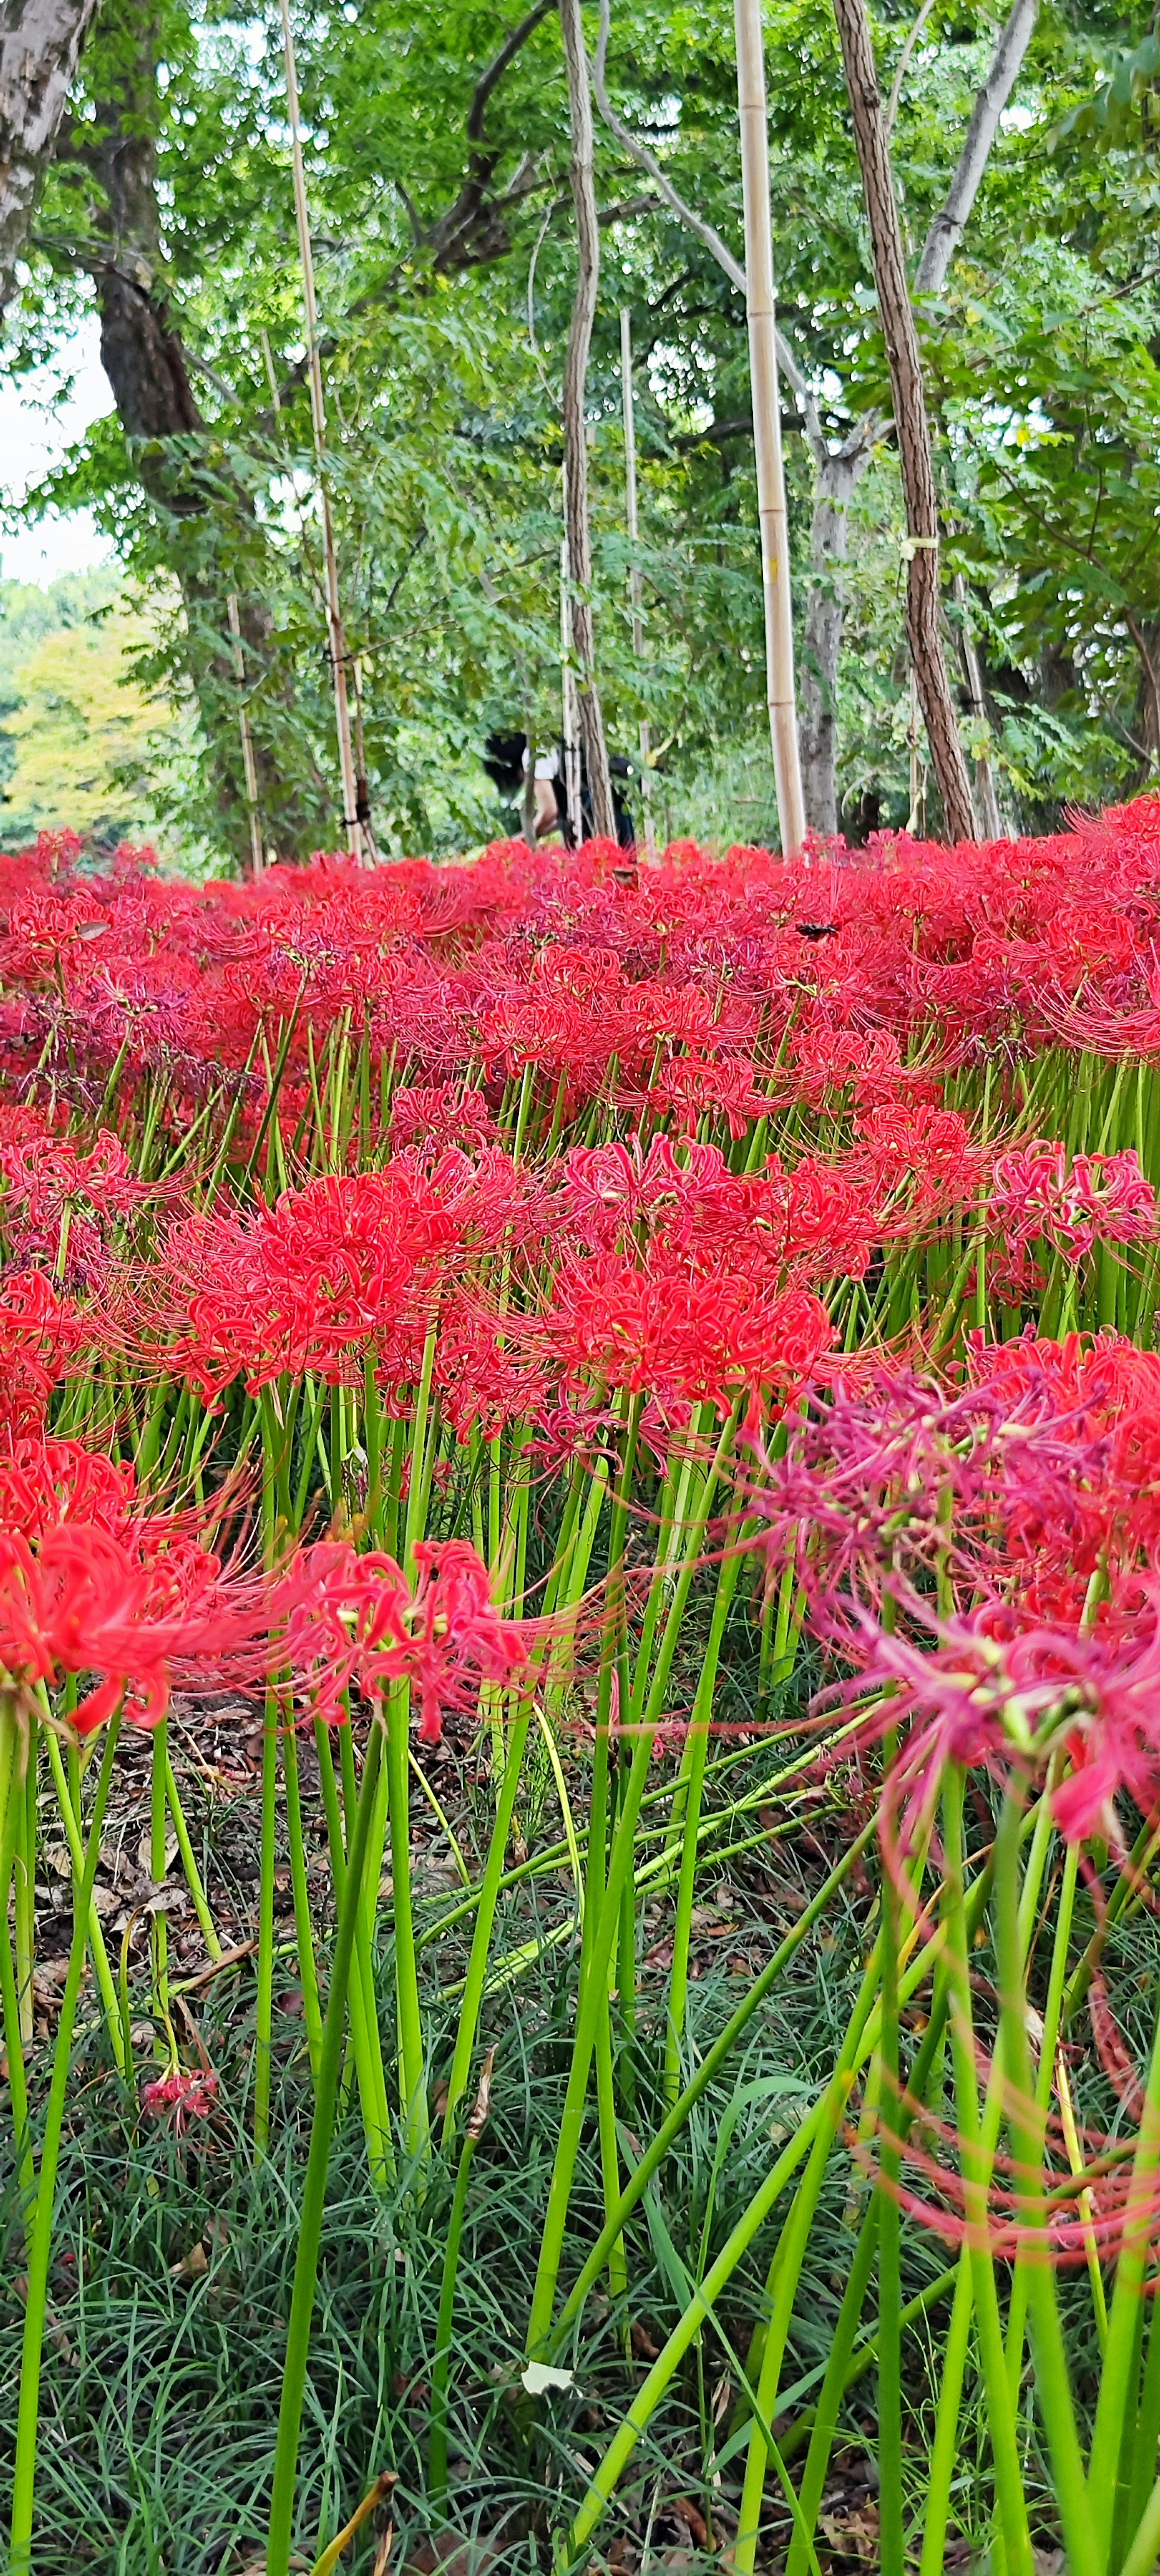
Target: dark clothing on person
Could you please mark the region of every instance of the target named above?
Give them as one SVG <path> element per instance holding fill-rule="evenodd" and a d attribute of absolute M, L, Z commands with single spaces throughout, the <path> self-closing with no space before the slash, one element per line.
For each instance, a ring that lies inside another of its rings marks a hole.
<path fill-rule="evenodd" d="M 536 784 L 546 783 L 554 795 L 555 815 L 537 822 L 537 838 L 559 827 L 566 847 L 572 848 L 593 835 L 594 823 L 586 760 L 580 751 L 580 813 L 578 819 L 569 812 L 567 790 L 567 760 L 562 740 L 536 764 Z M 506 802 L 522 801 L 525 787 L 528 746 L 526 734 L 492 732 L 487 738 L 482 765 Z M 635 844 L 633 820 L 620 791 L 620 782 L 628 779 L 632 771 L 627 757 L 613 754 L 609 760 L 618 846 L 629 848 Z"/>

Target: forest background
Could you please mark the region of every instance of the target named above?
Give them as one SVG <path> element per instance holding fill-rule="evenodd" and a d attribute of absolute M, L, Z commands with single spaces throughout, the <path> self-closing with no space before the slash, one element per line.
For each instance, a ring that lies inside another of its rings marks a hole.
<path fill-rule="evenodd" d="M 115 404 L 33 490 L 26 510 L 89 508 L 110 546 L 110 568 L 36 591 L 0 584 L 0 826 L 9 847 L 42 823 L 70 820 L 105 844 L 144 828 L 187 865 L 245 857 L 248 827 L 237 716 L 248 706 L 268 846 L 290 856 L 335 844 L 341 827 L 279 13 L 198 0 L 106 0 L 91 27 L 19 268 L 4 361 L 15 375 L 57 362 L 95 306 Z M 565 74 L 556 9 L 326 0 L 294 13 L 328 405 L 327 456 L 358 729 L 379 851 L 451 853 L 516 828 L 480 765 L 489 730 L 522 727 L 546 748 L 560 727 L 561 372 L 576 270 Z M 1154 776 L 1160 747 L 1160 263 L 1155 250 L 1160 158 L 1159 48 L 1146 11 L 1043 1 L 959 250 L 939 293 L 917 296 L 940 497 L 947 644 L 969 753 L 989 752 L 1004 824 L 1048 830 L 1066 807 L 1127 796 Z M 597 666 L 610 745 L 636 759 L 641 717 L 651 726 L 657 829 L 714 840 L 775 841 L 744 299 L 623 140 L 626 133 L 739 255 L 741 194 L 732 9 L 640 0 L 611 15 L 607 95 L 622 131 L 595 120 L 602 273 L 588 389 Z M 859 842 L 878 827 L 940 828 L 904 642 L 905 525 L 858 165 L 829 0 L 778 0 L 764 13 L 779 323 L 813 399 L 813 426 L 782 376 L 799 677 L 818 692 L 816 634 L 840 629 L 835 688 L 820 674 L 832 739 L 807 819 Z M 872 18 L 906 240 L 915 261 L 949 186 L 1001 21 L 958 0 L 894 9 L 879 3 Z M 634 556 L 625 530 L 620 311 L 631 315 L 642 528 Z M 817 460 L 857 450 L 836 545 Z M 628 575 L 640 570 L 644 647 L 634 650 Z M 965 633 L 981 658 L 982 702 L 966 686 Z M 227 611 L 237 600 L 245 665 L 240 689 Z"/>

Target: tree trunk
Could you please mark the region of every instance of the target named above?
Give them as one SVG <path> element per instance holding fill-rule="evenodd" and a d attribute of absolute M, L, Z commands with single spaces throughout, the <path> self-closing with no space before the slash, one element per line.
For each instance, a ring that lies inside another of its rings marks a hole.
<path fill-rule="evenodd" d="M 595 678 L 586 409 L 587 372 L 599 277 L 599 233 L 593 169 L 593 131 L 587 60 L 583 42 L 581 0 L 559 0 L 568 80 L 571 129 L 571 182 L 578 237 L 578 275 L 564 371 L 565 496 L 577 694 L 595 832 L 601 837 L 616 839 L 616 823 L 600 700 Z"/>
<path fill-rule="evenodd" d="M 26 240 L 43 170 L 52 155 L 81 48 L 99 0 L 4 0 L 0 10 L 0 317 L 12 296 L 15 268 Z"/>
<path fill-rule="evenodd" d="M 956 574 L 953 583 L 954 598 L 959 611 L 959 640 L 965 680 L 972 714 L 980 721 L 988 720 L 981 664 L 970 621 L 966 584 L 961 574 Z M 993 842 L 1003 837 L 1003 827 L 992 765 L 988 754 L 983 750 L 976 759 L 976 791 L 984 838 Z"/>
<path fill-rule="evenodd" d="M 887 350 L 907 525 L 907 637 L 949 840 L 974 840 L 975 824 L 967 767 L 962 749 L 942 638 L 937 503 L 932 449 L 919 348 L 865 0 L 834 0 L 869 222 L 878 303 Z"/>
<path fill-rule="evenodd" d="M 816 465 L 811 530 L 809 580 L 799 694 L 799 723 L 804 801 L 808 827 L 821 836 L 833 836 L 839 829 L 836 789 L 837 690 L 845 601 L 843 572 L 848 550 L 850 502 L 873 449 L 861 439 L 832 454 L 826 453 Z"/>
<path fill-rule="evenodd" d="M 143 488 L 171 533 L 170 564 L 182 592 L 188 641 L 188 666 L 206 737 L 215 804 L 223 836 L 244 869 L 252 864 L 252 838 L 238 658 L 249 681 L 269 668 L 273 619 L 251 584 L 236 600 L 237 633 L 232 633 L 231 601 L 235 588 L 229 525 L 253 546 L 253 501 L 241 483 L 232 484 L 219 458 L 211 474 L 202 462 L 203 417 L 193 392 L 184 346 L 170 314 L 162 282 L 163 259 L 154 134 L 156 115 L 155 23 L 130 0 L 124 0 L 124 26 L 133 41 L 129 65 L 109 97 L 98 100 L 94 125 L 73 128 L 72 155 L 88 169 L 100 192 L 91 210 L 91 230 L 108 245 L 104 255 L 89 255 L 97 287 L 103 364 Z M 318 817 L 298 812 L 251 699 L 248 727 L 259 803 L 267 837 L 287 846 L 314 838 Z"/>
<path fill-rule="evenodd" d="M 746 295 L 765 620 L 767 695 L 782 851 L 787 858 L 800 854 L 806 826 L 796 722 L 793 635 L 788 526 L 782 451 L 768 157 L 768 138 L 761 0 L 734 0 L 744 210 Z"/>

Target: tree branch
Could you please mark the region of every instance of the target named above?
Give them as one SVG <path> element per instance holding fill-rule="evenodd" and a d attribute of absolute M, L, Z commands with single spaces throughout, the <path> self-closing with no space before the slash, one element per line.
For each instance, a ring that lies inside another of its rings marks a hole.
<path fill-rule="evenodd" d="M 998 39 L 989 71 L 978 93 L 959 161 L 945 201 L 928 230 L 915 279 L 915 292 L 922 295 L 940 292 L 964 231 L 999 128 L 1000 120 L 1021 68 L 1035 21 L 1038 0 L 1016 0 Z"/>
<path fill-rule="evenodd" d="M 602 119 L 630 157 L 652 178 L 666 204 L 709 250 L 735 290 L 744 298 L 746 290 L 745 270 L 712 224 L 697 213 L 677 191 L 653 151 L 636 137 L 611 106 L 606 87 L 606 60 L 610 30 L 611 0 L 600 0 L 600 25 L 597 52 L 592 69 L 593 87 Z M 777 333 L 778 366 L 799 403 L 807 439 L 816 460 L 828 450 L 818 411 L 801 366 L 779 326 Z"/>
<path fill-rule="evenodd" d="M 536 4 L 509 35 L 477 83 L 468 115 L 466 129 L 468 140 L 477 145 L 482 139 L 484 115 L 492 93 L 523 46 L 537 27 L 552 11 L 556 0 L 536 0 Z"/>

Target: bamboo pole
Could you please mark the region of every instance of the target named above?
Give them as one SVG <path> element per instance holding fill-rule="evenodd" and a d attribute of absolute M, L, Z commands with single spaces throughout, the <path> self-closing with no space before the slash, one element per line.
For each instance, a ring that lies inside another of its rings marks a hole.
<path fill-rule="evenodd" d="M 761 0 L 734 0 L 744 211 L 746 291 L 766 636 L 767 692 L 782 851 L 787 858 L 800 854 L 806 828 L 797 731 L 787 515 L 781 437 L 769 181 L 767 119 Z"/>
<path fill-rule="evenodd" d="M 244 772 L 249 819 L 252 873 L 256 880 L 263 872 L 264 856 L 259 808 L 257 773 L 252 734 L 247 707 L 243 699 L 238 707 Z M 227 600 L 227 613 L 235 676 L 241 690 L 245 684 L 245 671 L 237 596 L 231 592 Z"/>
<path fill-rule="evenodd" d="M 347 679 L 347 653 L 341 612 L 333 518 L 324 462 L 326 427 L 313 260 L 306 193 L 295 54 L 288 0 L 280 0 L 286 83 L 291 133 L 294 191 L 303 285 L 314 444 L 322 510 L 330 659 L 332 666 L 344 825 L 352 855 L 362 861 L 363 837 L 358 815 L 358 788 L 353 750 Z"/>
<path fill-rule="evenodd" d="M 643 659 L 643 635 L 641 577 L 636 552 L 639 536 L 635 428 L 631 341 L 631 315 L 628 308 L 620 309 L 620 337 L 625 460 L 627 534 L 633 551 L 629 577 L 633 651 L 638 668 Z M 651 858 L 655 853 L 655 836 L 652 813 L 652 792 L 651 745 L 649 720 L 642 716 L 639 729 L 644 847 Z"/>

